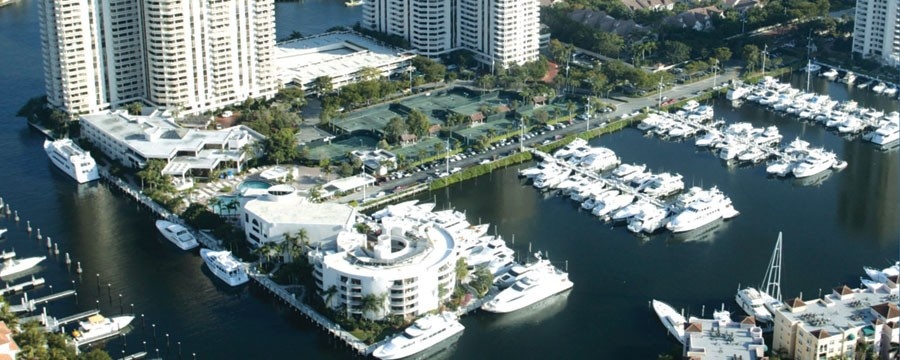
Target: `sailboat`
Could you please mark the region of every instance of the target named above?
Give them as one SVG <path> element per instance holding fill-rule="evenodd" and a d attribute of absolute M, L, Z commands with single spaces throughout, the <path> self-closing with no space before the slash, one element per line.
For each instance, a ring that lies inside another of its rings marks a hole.
<path fill-rule="evenodd" d="M 735 298 L 737 303 L 747 314 L 753 316 L 757 321 L 769 323 L 773 321 L 773 313 L 782 306 L 782 296 L 780 287 L 782 262 L 782 233 L 780 232 L 772 254 L 767 271 L 759 288 L 749 287 L 742 289 L 739 288 Z"/>

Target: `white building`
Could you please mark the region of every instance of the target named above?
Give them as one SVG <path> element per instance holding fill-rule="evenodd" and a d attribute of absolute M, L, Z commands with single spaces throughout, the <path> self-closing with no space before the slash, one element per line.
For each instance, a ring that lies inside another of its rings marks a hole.
<path fill-rule="evenodd" d="M 787 302 L 784 307 L 773 312 L 774 318 L 773 351 L 786 353 L 787 357 L 799 360 L 808 360 L 842 358 L 856 358 L 860 343 L 865 343 L 879 359 L 888 359 L 892 347 L 898 343 L 900 312 L 897 305 L 897 284 L 894 279 L 880 288 L 851 289 L 846 286 L 836 288 L 833 292 L 819 299 L 803 300 L 798 297 Z"/>
<path fill-rule="evenodd" d="M 422 222 L 406 218 L 385 218 L 382 223 L 381 233 L 373 244 L 368 242 L 364 234 L 346 233 L 339 235 L 336 247 L 329 250 L 319 250 L 309 253 L 314 267 L 315 280 L 327 306 L 353 314 L 360 314 L 369 318 L 378 319 L 388 316 L 402 316 L 406 318 L 413 318 L 439 308 L 442 303 L 450 298 L 456 285 L 455 266 L 457 259 L 455 238 L 437 222 Z M 374 297 L 378 303 L 375 310 L 365 310 L 362 305 L 367 297 Z"/>
<path fill-rule="evenodd" d="M 292 84 L 301 87 L 308 95 L 316 91 L 314 82 L 318 77 L 327 76 L 332 79 L 332 89 L 336 90 L 343 86 L 360 80 L 362 68 L 373 68 L 379 70 L 382 76 L 388 76 L 408 72 L 410 68 L 410 60 L 414 55 L 406 50 L 394 48 L 353 32 L 333 32 L 285 42 L 278 44 L 276 48 L 275 61 L 280 81 L 283 85 Z"/>
<path fill-rule="evenodd" d="M 412 0 L 407 2 L 387 0 L 374 0 L 365 2 L 361 24 L 364 28 L 405 38 L 416 52 L 424 56 L 435 57 L 459 49 L 470 49 L 482 63 L 505 67 L 511 64 L 521 64 L 538 59 L 540 28 L 539 0 L 454 0 Z"/>
<path fill-rule="evenodd" d="M 306 230 L 309 237 L 310 245 L 315 247 L 328 246 L 336 241 L 339 233 L 351 230 L 356 218 L 356 209 L 346 205 L 333 203 L 312 203 L 305 198 L 297 194 L 294 188 L 288 185 L 277 185 L 267 189 L 267 194 L 244 203 L 242 222 L 248 242 L 257 247 L 269 242 L 280 243 L 285 233 L 294 236 L 301 228 Z"/>
<path fill-rule="evenodd" d="M 251 98 L 272 97 L 278 88 L 274 65 L 274 0 L 195 1 L 177 0 L 39 0 L 46 91 L 49 103 L 71 114 L 91 113 L 116 107 L 139 100 L 188 114 L 216 109 Z"/>
<path fill-rule="evenodd" d="M 151 158 L 164 160 L 167 164 L 161 173 L 168 175 L 184 177 L 188 175 L 207 175 L 214 170 L 228 168 L 241 169 L 248 156 L 244 150 L 247 145 L 263 140 L 264 136 L 251 129 L 241 125 L 221 130 L 188 129 L 181 127 L 168 114 L 155 112 L 146 116 L 133 116 L 122 110 L 111 112 L 101 112 L 80 117 L 81 135 L 110 158 L 132 168 L 143 168 Z"/>
<path fill-rule="evenodd" d="M 900 7 L 894 0 L 857 0 L 852 51 L 861 54 L 865 57 L 873 59 L 892 66 L 900 66 Z"/>

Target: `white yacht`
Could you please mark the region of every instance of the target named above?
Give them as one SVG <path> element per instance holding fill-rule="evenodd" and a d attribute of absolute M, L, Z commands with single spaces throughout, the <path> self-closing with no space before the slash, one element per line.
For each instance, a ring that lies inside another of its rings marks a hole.
<path fill-rule="evenodd" d="M 710 147 L 719 142 L 723 141 L 723 135 L 718 131 L 713 130 L 708 132 L 695 140 L 695 145 L 699 147 Z"/>
<path fill-rule="evenodd" d="M 656 206 L 644 200 L 640 200 L 621 208 L 610 215 L 610 220 L 614 222 L 622 222 L 639 215 L 645 212 L 650 208 L 655 208 Z"/>
<path fill-rule="evenodd" d="M 842 80 L 842 82 L 843 82 L 849 85 L 854 83 L 857 79 L 857 75 L 850 71 L 847 71 L 847 72 Z"/>
<path fill-rule="evenodd" d="M 113 337 L 114 337 L 126 330 L 131 322 L 134 320 L 134 316 L 120 316 L 109 318 L 104 317 L 99 314 L 90 317 L 85 321 L 80 321 L 78 329 L 73 331 L 72 335 L 77 346 L 81 346 Z"/>
<path fill-rule="evenodd" d="M 864 268 L 865 273 L 874 281 L 881 283 L 886 283 L 891 277 L 900 275 L 900 261 L 891 266 L 880 270 L 874 268 L 868 267 Z"/>
<path fill-rule="evenodd" d="M 737 141 L 732 140 L 727 143 L 727 145 L 720 150 L 719 155 L 720 159 L 725 160 L 731 160 L 736 159 L 738 155 L 746 151 L 749 147 L 747 144 Z"/>
<path fill-rule="evenodd" d="M 375 349 L 372 355 L 380 359 L 388 360 L 406 358 L 421 352 L 463 331 L 464 327 L 452 312 L 444 312 L 440 314 L 431 314 L 417 320 L 403 331 Z"/>
<path fill-rule="evenodd" d="M 672 217 L 666 227 L 675 233 L 689 231 L 710 223 L 719 219 L 729 219 L 738 215 L 739 211 L 735 210 L 730 199 L 715 188 L 699 199 L 692 202 L 686 206 L 685 210 Z"/>
<path fill-rule="evenodd" d="M 764 160 L 770 155 L 765 151 L 758 147 L 750 147 L 742 153 L 738 155 L 737 159 L 740 161 L 757 163 Z"/>
<path fill-rule="evenodd" d="M 232 255 L 230 251 L 216 251 L 204 248 L 200 250 L 201 257 L 209 268 L 210 271 L 230 286 L 239 286 L 249 281 L 249 278 L 241 263 L 236 260 Z"/>
<path fill-rule="evenodd" d="M 812 176 L 818 174 L 831 168 L 835 162 L 835 153 L 827 152 L 821 149 L 815 149 L 810 151 L 806 157 L 793 168 L 792 172 L 796 178 L 802 178 Z"/>
<path fill-rule="evenodd" d="M 668 220 L 666 210 L 654 207 L 652 208 L 647 208 L 641 213 L 635 216 L 630 219 L 627 228 L 634 233 L 638 233 L 642 232 L 650 234 L 655 232 L 660 229 L 664 228 Z"/>
<path fill-rule="evenodd" d="M 495 279 L 494 283 L 498 288 L 504 289 L 512 285 L 517 281 L 523 279 L 526 274 L 533 270 L 542 266 L 550 266 L 549 260 L 543 259 L 539 252 L 535 254 L 537 260 L 532 263 L 524 265 L 516 265 L 512 267 L 505 273 Z"/>
<path fill-rule="evenodd" d="M 674 310 L 671 306 L 663 302 L 656 300 L 652 300 L 652 307 L 662 323 L 666 328 L 680 343 L 684 343 L 684 326 L 686 322 L 685 317 Z"/>
<path fill-rule="evenodd" d="M 577 138 L 565 146 L 556 151 L 553 155 L 556 158 L 562 159 L 566 159 L 572 155 L 573 155 L 576 150 L 583 147 L 588 145 L 588 143 L 585 139 Z"/>
<path fill-rule="evenodd" d="M 573 284 L 569 279 L 567 273 L 553 266 L 547 262 L 546 264 L 530 271 L 521 279 L 517 281 L 510 287 L 502 291 L 482 306 L 483 310 L 496 313 L 509 313 L 523 308 L 572 288 Z"/>
<path fill-rule="evenodd" d="M 839 74 L 837 70 L 833 68 L 832 68 L 828 70 L 819 75 L 827 78 L 831 80 L 834 80 Z"/>
<path fill-rule="evenodd" d="M 20 259 L 10 258 L 5 258 L 0 271 L 0 277 L 8 277 L 31 269 L 47 258 L 44 255 L 39 257 L 32 257 Z"/>
<path fill-rule="evenodd" d="M 554 171 L 550 171 L 536 177 L 533 183 L 533 187 L 540 189 L 547 189 L 552 188 L 568 178 L 571 171 L 567 169 L 561 168 Z"/>
<path fill-rule="evenodd" d="M 742 86 L 738 86 L 730 89 L 726 95 L 726 100 L 732 101 L 739 100 L 750 93 L 751 89 L 750 87 Z"/>
<path fill-rule="evenodd" d="M 621 161 L 614 151 L 604 147 L 598 147 L 596 148 L 592 148 L 589 154 L 582 159 L 579 165 L 589 170 L 596 171 L 604 171 L 612 169 L 619 165 Z"/>
<path fill-rule="evenodd" d="M 663 173 L 653 177 L 652 179 L 639 187 L 638 190 L 650 196 L 661 197 L 672 195 L 683 190 L 684 188 L 684 183 L 680 174 Z"/>
<path fill-rule="evenodd" d="M 8 230 L 7 228 L 0 228 L 0 237 L 2 237 Z"/>
<path fill-rule="evenodd" d="M 631 181 L 635 177 L 646 170 L 646 165 L 644 164 L 636 165 L 638 164 L 622 164 L 613 171 L 612 175 L 616 177 L 623 182 L 627 183 Z"/>
<path fill-rule="evenodd" d="M 795 164 L 794 162 L 786 158 L 782 158 L 770 162 L 767 164 L 766 171 L 768 174 L 780 177 L 784 177 L 792 173 L 793 168 Z"/>
<path fill-rule="evenodd" d="M 190 250 L 199 246 L 197 239 L 194 236 L 188 229 L 181 225 L 163 220 L 157 220 L 155 224 L 157 228 L 163 236 L 182 250 Z"/>
<path fill-rule="evenodd" d="M 777 303 L 778 301 L 767 294 L 752 287 L 747 287 L 738 291 L 735 299 L 738 304 L 747 314 L 752 316 L 758 321 L 769 323 L 773 321 L 773 314 L 766 308 L 766 304 Z"/>
<path fill-rule="evenodd" d="M 878 82 L 877 84 L 873 86 L 871 90 L 876 93 L 881 94 L 887 87 L 884 82 Z"/>
<path fill-rule="evenodd" d="M 95 161 L 88 152 L 80 148 L 70 139 L 62 139 L 54 141 L 45 140 L 43 147 L 48 156 L 53 164 L 79 183 L 84 183 L 99 179 L 99 171 Z"/>
<path fill-rule="evenodd" d="M 870 136 L 867 137 L 867 140 L 878 145 L 885 145 L 900 140 L 900 125 L 896 122 L 886 122 L 873 131 Z"/>
<path fill-rule="evenodd" d="M 592 214 L 602 218 L 610 214 L 614 211 L 626 206 L 635 200 L 635 196 L 630 194 L 621 194 L 619 195 L 611 196 L 603 199 L 599 204 L 592 209 Z"/>
<path fill-rule="evenodd" d="M 595 194 L 593 194 L 586 200 L 581 204 L 581 207 L 586 210 L 592 210 L 597 207 L 603 204 L 605 200 L 611 197 L 619 195 L 620 191 L 613 189 L 607 189 Z"/>

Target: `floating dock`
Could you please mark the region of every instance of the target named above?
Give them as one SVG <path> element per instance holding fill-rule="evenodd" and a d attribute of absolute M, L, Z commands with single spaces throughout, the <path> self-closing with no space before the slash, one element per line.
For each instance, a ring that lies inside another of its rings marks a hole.
<path fill-rule="evenodd" d="M 17 305 L 11 305 L 10 310 L 15 313 L 33 312 L 39 304 L 43 304 L 77 294 L 76 290 L 68 290 L 35 299 L 28 299 L 27 292 L 21 300 L 21 304 Z"/>
<path fill-rule="evenodd" d="M 7 283 L 5 288 L 0 289 L 0 296 L 7 296 L 31 290 L 39 287 L 45 284 L 45 278 L 35 278 L 32 276 L 31 280 L 26 282 L 13 285 Z"/>

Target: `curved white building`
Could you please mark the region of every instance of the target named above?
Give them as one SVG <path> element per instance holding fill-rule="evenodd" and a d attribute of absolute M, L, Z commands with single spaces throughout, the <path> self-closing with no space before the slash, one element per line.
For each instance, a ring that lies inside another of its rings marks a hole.
<path fill-rule="evenodd" d="M 340 233 L 351 230 L 356 218 L 356 209 L 346 205 L 333 203 L 312 203 L 305 198 L 297 194 L 294 188 L 288 185 L 276 185 L 267 189 L 266 194 L 247 202 L 243 206 L 242 222 L 248 242 L 255 247 L 271 242 L 280 243 L 284 238 L 284 234 L 295 235 L 301 228 L 306 230 L 311 246 L 316 247 L 331 246 L 335 241 Z"/>
<path fill-rule="evenodd" d="M 367 239 L 363 234 L 345 233 L 338 236 L 337 250 L 312 252 L 310 257 L 314 266 L 314 277 L 324 301 L 330 307 L 374 319 L 397 315 L 411 318 L 439 308 L 441 303 L 448 300 L 453 292 L 456 284 L 455 266 L 457 259 L 454 236 L 436 222 L 422 222 L 406 218 L 385 218 L 382 223 L 382 233 L 375 239 Z M 375 301 L 374 308 L 363 305 Z"/>

